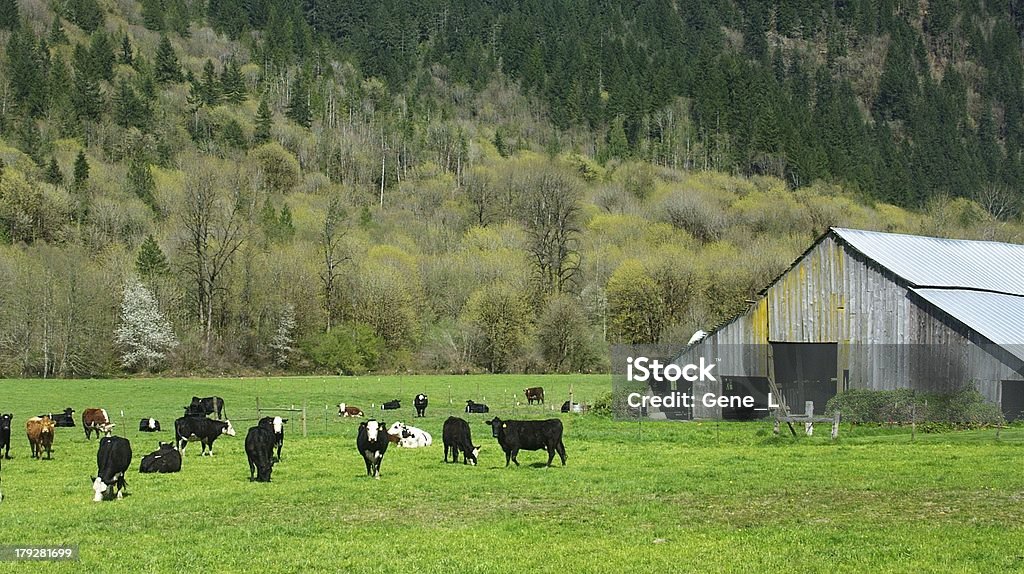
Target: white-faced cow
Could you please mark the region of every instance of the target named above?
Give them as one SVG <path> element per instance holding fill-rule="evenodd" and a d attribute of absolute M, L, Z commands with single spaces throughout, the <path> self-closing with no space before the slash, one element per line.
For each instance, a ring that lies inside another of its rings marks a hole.
<path fill-rule="evenodd" d="M 26 431 L 32 453 L 32 458 L 41 459 L 42 451 L 46 451 L 47 459 L 51 459 L 51 451 L 54 434 L 55 423 L 47 416 L 41 417 L 32 417 L 26 421 Z"/>
<path fill-rule="evenodd" d="M 250 470 L 250 481 L 263 482 L 270 482 L 273 465 L 273 452 L 276 440 L 273 431 L 260 425 L 249 428 L 245 441 L 245 449 Z"/>
<path fill-rule="evenodd" d="M 416 411 L 416 417 L 425 417 L 425 410 L 428 405 L 428 399 L 427 395 L 422 393 L 415 396 L 414 401 L 414 407 Z"/>
<path fill-rule="evenodd" d="M 111 422 L 105 409 L 95 408 L 86 408 L 82 414 L 82 424 L 87 439 L 90 439 L 93 432 L 99 437 L 102 432 L 105 436 L 109 436 L 116 424 Z"/>
<path fill-rule="evenodd" d="M 13 419 L 13 414 L 8 413 L 0 415 L 0 450 L 4 450 L 3 458 L 10 459 L 9 451 L 10 451 L 11 430 L 11 426 Z"/>
<path fill-rule="evenodd" d="M 476 403 L 470 399 L 466 401 L 467 404 L 465 410 L 466 413 L 488 413 L 489 409 L 487 405 L 482 403 Z"/>
<path fill-rule="evenodd" d="M 396 421 L 388 430 L 389 439 L 396 436 L 398 440 L 389 440 L 403 448 L 418 448 L 432 445 L 432 438 L 430 434 L 424 430 L 401 423 Z"/>
<path fill-rule="evenodd" d="M 140 420 L 139 427 L 139 432 L 161 432 L 161 427 L 159 421 L 155 419 L 151 418 L 144 418 Z"/>
<path fill-rule="evenodd" d="M 508 420 L 504 421 L 496 417 L 486 423 L 492 426 L 492 434 L 498 441 L 506 456 L 506 467 L 510 466 L 509 461 L 514 462 L 518 467 L 517 455 L 520 450 L 547 450 L 549 457 L 547 464 L 550 467 L 556 453 L 560 456 L 563 467 L 567 458 L 562 440 L 563 428 L 562 422 L 558 419 L 538 420 Z"/>
<path fill-rule="evenodd" d="M 224 401 L 221 397 L 215 396 L 202 398 L 193 396 L 190 405 L 186 409 L 186 416 L 193 415 L 201 415 L 205 416 L 210 414 L 215 413 L 218 420 L 225 420 L 222 414 L 226 416 Z"/>
<path fill-rule="evenodd" d="M 160 442 L 158 449 L 143 457 L 139 469 L 140 473 L 174 473 L 181 471 L 181 455 L 175 448 L 173 443 Z"/>
<path fill-rule="evenodd" d="M 190 439 L 194 436 L 201 442 L 202 448 L 201 455 L 205 457 L 207 448 L 209 448 L 209 455 L 213 457 L 213 443 L 221 435 L 235 436 L 235 431 L 229 421 L 219 421 L 201 417 L 181 417 L 175 420 L 175 439 L 179 452 L 183 453 Z"/>
<path fill-rule="evenodd" d="M 444 462 L 448 462 L 448 455 L 450 449 L 453 463 L 458 462 L 459 451 L 463 452 L 463 463 L 476 466 L 480 447 L 472 445 L 470 425 L 463 419 L 452 416 L 447 419 L 443 426 L 442 435 L 444 447 Z"/>
<path fill-rule="evenodd" d="M 338 406 L 338 415 L 345 417 L 363 417 L 364 415 L 363 411 L 357 407 L 349 405 L 345 403 L 340 403 Z"/>
<path fill-rule="evenodd" d="M 524 394 L 529 404 L 534 404 L 535 402 L 544 403 L 544 389 L 541 387 L 532 387 L 530 388 L 524 389 Z"/>
<path fill-rule="evenodd" d="M 129 440 L 122 437 L 104 437 L 100 439 L 97 460 L 98 474 L 93 478 L 94 502 L 99 502 L 106 498 L 114 498 L 121 499 L 126 485 L 124 476 L 131 463 L 132 452 Z"/>
<path fill-rule="evenodd" d="M 281 457 L 281 450 L 283 445 L 284 435 L 284 424 L 288 422 L 288 419 L 277 416 L 273 417 L 263 417 L 258 422 L 258 426 L 266 429 L 272 433 L 274 437 L 274 445 L 276 448 L 276 460 L 280 463 Z"/>
<path fill-rule="evenodd" d="M 384 427 L 384 423 L 373 419 L 360 423 L 356 441 L 357 449 L 364 459 L 367 475 L 379 480 L 380 476 L 380 466 L 389 444 L 388 435 Z"/>

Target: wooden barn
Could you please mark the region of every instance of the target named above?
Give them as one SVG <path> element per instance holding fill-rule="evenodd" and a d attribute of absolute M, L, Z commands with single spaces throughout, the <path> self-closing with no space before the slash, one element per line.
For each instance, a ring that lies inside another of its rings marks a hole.
<path fill-rule="evenodd" d="M 753 395 L 761 406 L 766 402 L 771 376 L 790 407 L 801 413 L 805 401 L 815 401 L 815 412 L 823 412 L 827 400 L 845 389 L 908 389 L 943 392 L 974 385 L 988 400 L 1000 405 L 1008 419 L 1020 418 L 1024 409 L 1024 245 L 982 241 L 957 240 L 837 228 L 832 228 L 805 251 L 786 272 L 771 283 L 746 311 L 685 349 L 676 362 L 689 364 L 702 355 L 718 363 L 718 382 L 698 382 L 677 391 L 696 394 Z M 697 405 L 673 418 L 740 418 L 751 414 L 734 409 Z"/>

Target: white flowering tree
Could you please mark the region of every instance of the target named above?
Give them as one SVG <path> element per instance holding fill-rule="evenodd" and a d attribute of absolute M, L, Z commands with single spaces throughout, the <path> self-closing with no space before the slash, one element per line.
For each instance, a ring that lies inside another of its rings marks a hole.
<path fill-rule="evenodd" d="M 170 323 L 159 310 L 156 301 L 148 288 L 135 278 L 130 278 L 124 286 L 120 325 L 115 330 L 116 342 L 122 353 L 122 365 L 129 370 L 151 369 L 163 360 L 166 352 L 177 346 L 178 342 L 171 328 Z"/>
<path fill-rule="evenodd" d="M 294 307 L 289 304 L 284 307 L 279 318 L 277 330 L 269 346 L 273 350 L 275 364 L 280 367 L 286 366 L 291 355 L 293 342 L 292 333 L 296 325 L 294 314 Z"/>

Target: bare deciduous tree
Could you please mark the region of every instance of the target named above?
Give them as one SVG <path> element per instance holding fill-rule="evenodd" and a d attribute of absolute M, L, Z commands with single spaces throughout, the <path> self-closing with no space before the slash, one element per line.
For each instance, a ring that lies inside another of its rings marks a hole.
<path fill-rule="evenodd" d="M 343 225 L 346 218 L 346 214 L 337 197 L 332 197 L 329 202 L 319 240 L 319 246 L 323 262 L 323 267 L 319 274 L 323 291 L 323 303 L 326 314 L 326 331 L 330 332 L 334 322 L 335 302 L 337 295 L 337 282 L 341 275 L 340 266 L 349 259 L 348 255 L 340 252 L 340 245 L 346 234 Z"/>
<path fill-rule="evenodd" d="M 578 181 L 572 176 L 553 168 L 545 167 L 529 174 L 521 182 L 520 199 L 520 216 L 528 235 L 528 249 L 539 280 L 546 291 L 557 294 L 565 291 L 574 284 L 580 269 L 580 254 L 578 250 L 578 241 L 581 230 L 579 221 L 581 192 Z"/>

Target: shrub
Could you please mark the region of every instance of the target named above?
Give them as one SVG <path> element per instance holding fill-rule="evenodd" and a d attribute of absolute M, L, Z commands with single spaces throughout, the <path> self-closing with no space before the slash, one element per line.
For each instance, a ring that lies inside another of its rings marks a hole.
<path fill-rule="evenodd" d="M 933 393 L 917 392 L 909 389 L 879 390 L 854 389 L 842 393 L 829 400 L 826 406 L 826 414 L 831 414 L 837 410 L 841 411 L 843 420 L 856 424 L 865 423 L 910 423 L 914 417 L 921 424 L 923 432 L 933 432 L 948 429 L 978 428 L 1003 423 L 1002 413 L 997 406 L 987 402 L 975 388 L 968 387 L 951 393 Z"/>
<path fill-rule="evenodd" d="M 339 325 L 330 332 L 315 335 L 306 340 L 304 345 L 307 353 L 317 366 L 345 374 L 363 374 L 376 368 L 384 348 L 384 343 L 369 326 L 359 323 Z"/>

